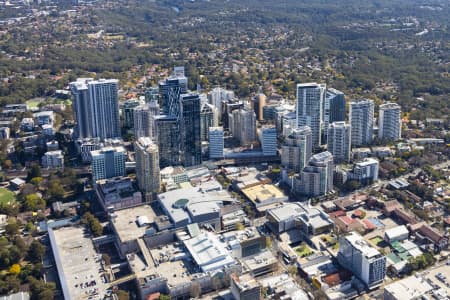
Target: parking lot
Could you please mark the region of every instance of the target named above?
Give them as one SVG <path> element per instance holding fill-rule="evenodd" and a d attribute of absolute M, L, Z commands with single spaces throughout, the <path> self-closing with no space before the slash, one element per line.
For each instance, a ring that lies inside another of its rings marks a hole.
<path fill-rule="evenodd" d="M 438 267 L 430 270 L 426 272 L 425 278 L 429 279 L 433 284 L 438 286 L 443 289 L 447 291 L 447 295 L 450 295 L 450 266 L 445 264 L 443 265 Z M 437 277 L 438 274 L 441 274 L 446 278 L 440 281 Z"/>

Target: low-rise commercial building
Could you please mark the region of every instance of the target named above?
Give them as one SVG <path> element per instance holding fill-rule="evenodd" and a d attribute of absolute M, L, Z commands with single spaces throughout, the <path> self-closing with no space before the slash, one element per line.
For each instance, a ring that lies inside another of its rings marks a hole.
<path fill-rule="evenodd" d="M 105 211 L 111 208 L 115 210 L 126 208 L 142 204 L 142 195 L 138 188 L 135 181 L 128 177 L 115 177 L 117 178 L 97 180 L 95 190 L 100 203 Z"/>
<path fill-rule="evenodd" d="M 331 231 L 334 227 L 334 223 L 328 215 L 324 211 L 319 208 L 313 207 L 309 207 L 302 203 L 298 202 L 293 203 L 289 202 L 278 207 L 267 211 L 268 226 L 276 235 L 293 229 L 299 229 L 303 236 L 308 238 L 317 234 Z"/>

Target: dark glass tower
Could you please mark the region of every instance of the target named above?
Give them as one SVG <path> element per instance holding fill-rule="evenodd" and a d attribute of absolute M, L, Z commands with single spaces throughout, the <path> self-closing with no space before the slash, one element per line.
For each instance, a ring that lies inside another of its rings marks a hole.
<path fill-rule="evenodd" d="M 180 133 L 181 141 L 181 158 L 185 167 L 193 166 L 201 164 L 201 140 L 200 129 L 201 125 L 200 118 L 200 99 L 198 94 L 193 93 L 191 94 L 185 94 L 181 95 Z"/>

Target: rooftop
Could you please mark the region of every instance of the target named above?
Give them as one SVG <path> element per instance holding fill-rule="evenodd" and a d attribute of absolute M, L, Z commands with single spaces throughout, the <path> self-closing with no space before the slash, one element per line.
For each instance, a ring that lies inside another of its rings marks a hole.
<path fill-rule="evenodd" d="M 155 214 L 152 208 L 148 205 L 139 206 L 130 208 L 116 211 L 111 215 L 111 222 L 121 242 L 124 243 L 128 241 L 132 241 L 140 237 L 144 236 L 147 230 L 149 229 L 148 224 L 143 226 L 139 226 L 138 221 L 138 217 L 146 217 L 149 224 L 153 223 L 155 218 Z"/>
<path fill-rule="evenodd" d="M 175 223 L 190 223 L 192 218 L 210 213 L 218 214 L 220 208 L 223 204 L 223 202 L 227 201 L 231 202 L 235 201 L 228 192 L 223 190 L 219 191 L 204 191 L 201 185 L 199 186 L 186 188 L 169 191 L 158 195 L 158 198 L 160 203 L 171 220 Z"/>
<path fill-rule="evenodd" d="M 422 278 L 414 276 L 410 276 L 398 281 L 397 281 L 385 286 L 385 291 L 392 295 L 398 300 L 403 300 L 416 299 L 420 298 L 420 296 L 425 294 L 432 290 L 433 288 L 427 281 Z"/>
<path fill-rule="evenodd" d="M 249 199 L 254 203 L 261 204 L 271 199 L 276 198 L 282 201 L 287 200 L 287 198 L 283 192 L 279 188 L 272 184 L 264 184 L 242 189 L 242 193 Z"/>
<path fill-rule="evenodd" d="M 215 234 L 208 232 L 202 232 L 202 233 L 193 238 L 184 241 L 185 246 L 189 252 L 193 259 L 203 272 L 208 272 L 217 270 L 221 269 L 226 266 L 232 265 L 236 263 L 234 259 L 231 257 L 226 249 L 226 244 L 221 242 Z"/>
<path fill-rule="evenodd" d="M 101 255 L 97 254 L 90 236 L 87 232 L 84 227 L 65 227 L 55 230 L 49 228 L 49 236 L 65 300 L 66 299 L 103 299 L 105 295 L 108 286 L 102 282 L 102 274 Z"/>
<path fill-rule="evenodd" d="M 367 241 L 363 239 L 363 237 L 358 234 L 354 232 L 351 232 L 351 233 L 345 236 L 344 238 L 355 248 L 368 258 L 374 257 L 380 255 L 380 252 L 375 248 L 370 245 Z"/>

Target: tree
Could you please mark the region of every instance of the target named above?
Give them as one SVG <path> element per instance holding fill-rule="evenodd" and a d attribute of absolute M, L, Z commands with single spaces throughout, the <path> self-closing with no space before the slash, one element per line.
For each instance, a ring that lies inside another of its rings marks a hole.
<path fill-rule="evenodd" d="M 28 246 L 27 245 L 21 236 L 18 235 L 14 238 L 13 243 L 22 253 L 24 253 L 28 250 Z"/>
<path fill-rule="evenodd" d="M 27 176 L 27 181 L 29 181 L 33 178 L 37 177 L 41 177 L 41 169 L 39 165 L 37 164 L 33 164 L 29 170 Z"/>
<path fill-rule="evenodd" d="M 51 179 L 49 183 L 49 187 L 48 188 L 47 193 L 49 200 L 54 201 L 62 200 L 65 194 L 64 188 L 62 187 L 61 182 L 60 180 L 56 179 Z"/>
<path fill-rule="evenodd" d="M 103 234 L 103 228 L 101 224 L 96 217 L 89 212 L 88 212 L 84 214 L 81 221 L 83 222 L 81 223 L 88 225 L 89 228 L 94 236 L 97 237 Z"/>
<path fill-rule="evenodd" d="M 10 267 L 9 272 L 10 273 L 16 275 L 20 273 L 21 269 L 20 265 L 18 264 L 14 264 Z"/>
<path fill-rule="evenodd" d="M 290 275 L 295 277 L 298 273 L 298 268 L 294 265 L 290 265 L 292 266 L 288 266 L 288 270 L 287 270 Z"/>
<path fill-rule="evenodd" d="M 5 160 L 3 164 L 3 166 L 4 168 L 9 170 L 10 169 L 12 168 L 12 161 L 8 159 L 9 160 Z"/>
<path fill-rule="evenodd" d="M 10 219 L 10 220 L 6 226 L 5 227 L 5 231 L 8 236 L 13 236 L 17 234 L 19 230 L 20 226 L 18 222 L 14 219 Z"/>
<path fill-rule="evenodd" d="M 28 259 L 33 263 L 37 263 L 41 262 L 45 253 L 45 246 L 41 244 L 38 240 L 33 240 L 33 241 L 30 245 L 28 252 Z"/>
<path fill-rule="evenodd" d="M 54 294 L 55 284 L 51 282 L 45 283 L 44 281 L 36 279 L 30 276 L 29 275 L 28 280 L 30 284 L 31 300 L 51 300 L 54 298 Z"/>
<path fill-rule="evenodd" d="M 43 177 L 35 177 L 31 179 L 30 183 L 36 186 L 38 186 L 42 183 L 43 179 Z"/>
<path fill-rule="evenodd" d="M 117 296 L 119 300 L 129 300 L 129 293 L 127 291 L 121 290 L 117 290 L 115 293 Z"/>
<path fill-rule="evenodd" d="M 46 206 L 46 201 L 38 196 L 35 192 L 34 194 L 30 194 L 25 196 L 25 198 L 24 205 L 26 210 L 31 211 L 44 210 Z"/>
<path fill-rule="evenodd" d="M 240 222 L 236 222 L 236 226 L 235 224 L 236 230 L 244 230 L 245 228 L 245 226 Z"/>

